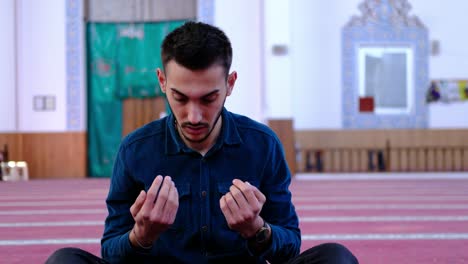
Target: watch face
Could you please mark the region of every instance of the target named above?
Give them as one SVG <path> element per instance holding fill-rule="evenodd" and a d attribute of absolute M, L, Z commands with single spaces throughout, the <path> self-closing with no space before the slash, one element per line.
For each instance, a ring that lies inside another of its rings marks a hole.
<path fill-rule="evenodd" d="M 262 243 L 266 240 L 268 231 L 268 227 L 266 225 L 264 226 L 257 232 L 256 237 L 256 242 L 258 243 Z"/>

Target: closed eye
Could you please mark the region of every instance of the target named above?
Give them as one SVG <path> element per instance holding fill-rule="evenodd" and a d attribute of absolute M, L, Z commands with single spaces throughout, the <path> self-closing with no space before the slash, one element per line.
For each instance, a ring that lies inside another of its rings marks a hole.
<path fill-rule="evenodd" d="M 218 99 L 218 95 L 216 92 L 215 94 L 211 94 L 208 96 L 203 97 L 202 100 L 203 103 L 208 104 L 213 102 L 216 101 L 217 97 Z"/>
<path fill-rule="evenodd" d="M 183 94 L 177 92 L 173 92 L 173 97 L 175 101 L 180 102 L 186 102 L 188 99 L 188 97 L 183 95 Z"/>
<path fill-rule="evenodd" d="M 186 98 L 174 98 L 175 101 L 181 103 L 185 103 L 189 100 Z"/>

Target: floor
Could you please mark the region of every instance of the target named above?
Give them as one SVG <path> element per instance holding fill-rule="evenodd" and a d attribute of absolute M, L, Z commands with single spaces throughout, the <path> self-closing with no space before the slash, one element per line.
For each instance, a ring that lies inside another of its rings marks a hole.
<path fill-rule="evenodd" d="M 428 173 L 420 174 L 302 174 L 294 179 L 291 186 L 294 202 L 300 218 L 300 225 L 302 232 L 302 251 L 323 242 L 339 242 L 348 247 L 358 258 L 361 263 L 468 263 L 468 173 Z M 89 179 L 85 180 L 41 180 L 25 182 L 0 182 L 0 263 L 42 263 L 56 249 L 67 246 L 77 246 L 98 255 L 101 248 L 99 244 L 106 212 L 104 201 L 109 184 L 108 179 Z"/>

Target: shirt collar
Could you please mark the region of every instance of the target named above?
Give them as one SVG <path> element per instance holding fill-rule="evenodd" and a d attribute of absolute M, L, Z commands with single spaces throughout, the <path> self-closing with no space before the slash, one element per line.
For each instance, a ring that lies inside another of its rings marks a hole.
<path fill-rule="evenodd" d="M 222 114 L 221 112 L 223 122 L 220 135 L 215 144 L 209 152 L 211 152 L 219 148 L 224 144 L 228 145 L 232 145 L 241 144 L 242 140 L 240 136 L 235 122 L 233 118 L 233 114 L 228 111 L 223 107 Z M 176 129 L 175 122 L 175 118 L 173 114 L 170 114 L 166 121 L 166 154 L 176 154 L 182 152 L 191 152 L 192 150 L 187 147 L 179 135 Z"/>

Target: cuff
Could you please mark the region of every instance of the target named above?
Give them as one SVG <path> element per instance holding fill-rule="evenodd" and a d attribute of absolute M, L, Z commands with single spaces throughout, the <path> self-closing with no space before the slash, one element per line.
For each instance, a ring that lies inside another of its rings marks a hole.
<path fill-rule="evenodd" d="M 124 245 L 124 250 L 128 253 L 127 255 L 137 254 L 142 255 L 150 255 L 151 251 L 153 247 L 149 249 L 144 249 L 135 247 L 131 244 L 129 236 L 131 231 L 131 230 L 129 231 L 123 235 L 121 237 L 122 244 Z"/>

